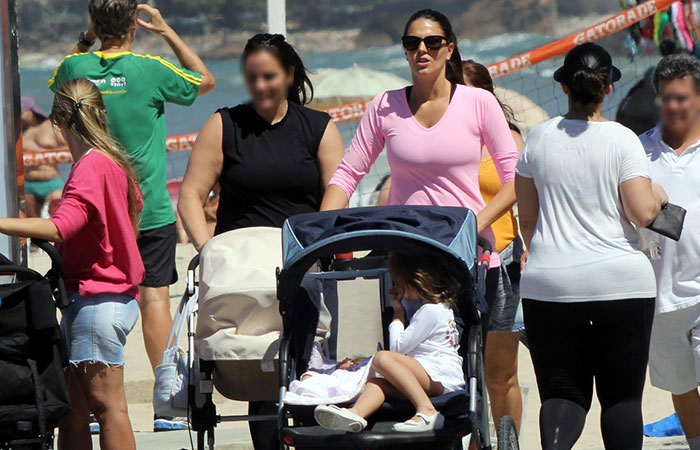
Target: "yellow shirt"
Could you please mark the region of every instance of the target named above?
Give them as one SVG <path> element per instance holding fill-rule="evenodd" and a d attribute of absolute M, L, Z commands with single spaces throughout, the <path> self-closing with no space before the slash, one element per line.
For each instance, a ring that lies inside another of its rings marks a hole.
<path fill-rule="evenodd" d="M 481 160 L 479 171 L 479 182 L 482 195 L 486 204 L 490 203 L 502 186 L 495 166 L 490 155 Z M 492 230 L 495 236 L 495 241 L 496 251 L 501 251 L 509 245 L 516 237 L 518 233 L 517 225 L 512 210 L 510 210 L 491 225 Z"/>

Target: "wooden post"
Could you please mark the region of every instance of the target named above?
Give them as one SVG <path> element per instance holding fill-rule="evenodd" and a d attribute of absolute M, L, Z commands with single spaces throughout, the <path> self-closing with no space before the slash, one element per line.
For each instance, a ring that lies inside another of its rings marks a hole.
<path fill-rule="evenodd" d="M 16 6 L 16 0 L 0 0 L 0 114 L 3 120 L 0 128 L 0 217 L 18 217 L 20 213 L 20 200 L 19 193 L 23 191 L 24 181 L 21 148 L 20 93 L 18 61 Z M 17 264 L 26 263 L 26 248 L 23 250 L 19 239 L 0 234 L 0 252 Z"/>

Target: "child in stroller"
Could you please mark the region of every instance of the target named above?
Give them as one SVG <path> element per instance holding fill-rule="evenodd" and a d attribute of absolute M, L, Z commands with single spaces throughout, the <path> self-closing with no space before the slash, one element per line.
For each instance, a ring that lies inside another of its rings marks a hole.
<path fill-rule="evenodd" d="M 457 291 L 456 283 L 445 269 L 425 258 L 412 258 L 393 252 L 389 260 L 389 270 L 395 285 L 391 292 L 394 317 L 389 327 L 390 351 L 379 351 L 372 360 L 371 371 L 372 375 L 353 407 L 348 409 L 330 405 L 318 406 L 315 410 L 315 419 L 324 428 L 338 431 L 361 432 L 367 425 L 366 418 L 379 409 L 387 397 L 406 397 L 417 409 L 414 417 L 393 427 L 393 431 L 418 432 L 442 428 L 445 419 L 433 406 L 430 398 L 465 388 L 461 357 L 458 353 L 459 338 L 451 305 L 455 302 Z M 415 313 L 408 328 L 404 326 L 405 314 L 402 299 L 421 302 L 422 306 Z"/>

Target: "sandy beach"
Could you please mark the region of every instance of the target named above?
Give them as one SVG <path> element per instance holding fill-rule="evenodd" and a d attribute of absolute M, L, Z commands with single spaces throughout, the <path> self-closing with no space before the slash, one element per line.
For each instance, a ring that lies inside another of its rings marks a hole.
<path fill-rule="evenodd" d="M 126 389 L 130 415 L 136 435 L 138 449 L 164 450 L 190 448 L 190 439 L 187 432 L 152 433 L 153 410 L 151 405 L 153 376 L 144 348 L 140 321 L 129 336 L 126 348 Z M 339 357 L 369 354 L 376 345 L 379 327 L 379 320 L 376 284 L 369 281 L 359 280 L 340 284 L 340 306 Z M 539 401 L 533 369 L 527 350 L 521 346 L 519 375 L 520 383 L 527 392 L 522 445 L 523 449 L 539 449 L 538 415 Z M 226 423 L 217 428 L 217 449 L 253 449 L 250 444 L 247 423 Z M 645 424 L 668 416 L 672 411 L 670 395 L 653 387 L 647 382 L 643 404 Z M 595 399 L 584 432 L 574 449 L 603 449 L 599 425 L 600 408 Z M 174 312 L 184 291 L 186 267 L 195 252 L 191 245 L 179 245 L 177 253 L 178 270 L 181 277 L 177 284 L 171 287 L 171 308 Z M 659 439 L 645 438 L 645 449 L 679 450 L 688 448 L 682 438 L 663 438 Z M 246 410 L 246 404 L 225 399 L 218 394 L 214 399 L 220 414 L 243 414 Z M 30 255 L 29 266 L 44 273 L 48 268 L 48 259 L 41 251 Z"/>

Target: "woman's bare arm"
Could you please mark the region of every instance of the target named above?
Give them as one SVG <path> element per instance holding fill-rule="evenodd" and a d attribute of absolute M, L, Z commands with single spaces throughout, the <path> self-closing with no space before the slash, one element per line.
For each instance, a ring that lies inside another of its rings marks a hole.
<path fill-rule="evenodd" d="M 517 200 L 521 235 L 527 249 L 529 249 L 535 230 L 539 214 L 539 202 L 538 193 L 533 179 L 520 176 L 516 174 L 515 183 L 515 189 Z"/>
<path fill-rule="evenodd" d="M 509 182 L 502 186 L 501 188 L 489 203 L 477 216 L 478 231 L 481 232 L 492 225 L 496 221 L 505 214 L 512 209 L 516 202 L 516 196 L 514 182 Z M 522 149 L 524 143 L 521 134 L 512 130 L 511 131 L 519 153 Z"/>
<path fill-rule="evenodd" d="M 63 239 L 56 226 L 51 220 L 39 218 L 0 218 L 0 233 L 15 237 L 19 237 L 39 239 L 61 243 Z"/>
<path fill-rule="evenodd" d="M 178 211 L 185 229 L 196 250 L 200 251 L 203 246 L 211 237 L 204 210 L 204 206 L 209 194 L 218 181 L 221 174 L 223 162 L 222 140 L 223 136 L 223 126 L 220 114 L 214 114 L 206 122 L 199 135 L 190 156 L 187 168 L 181 188 L 178 204 Z"/>
<path fill-rule="evenodd" d="M 635 225 L 639 227 L 645 227 L 651 223 L 658 215 L 663 205 L 668 202 L 668 197 L 662 188 L 658 185 L 654 184 L 646 177 L 636 177 L 621 183 L 619 187 L 620 196 L 625 214 L 630 221 Z"/>
<path fill-rule="evenodd" d="M 331 119 L 327 126 L 319 146 L 317 154 L 321 178 L 324 190 L 343 158 L 345 154 L 343 141 L 339 131 L 335 123 Z"/>

